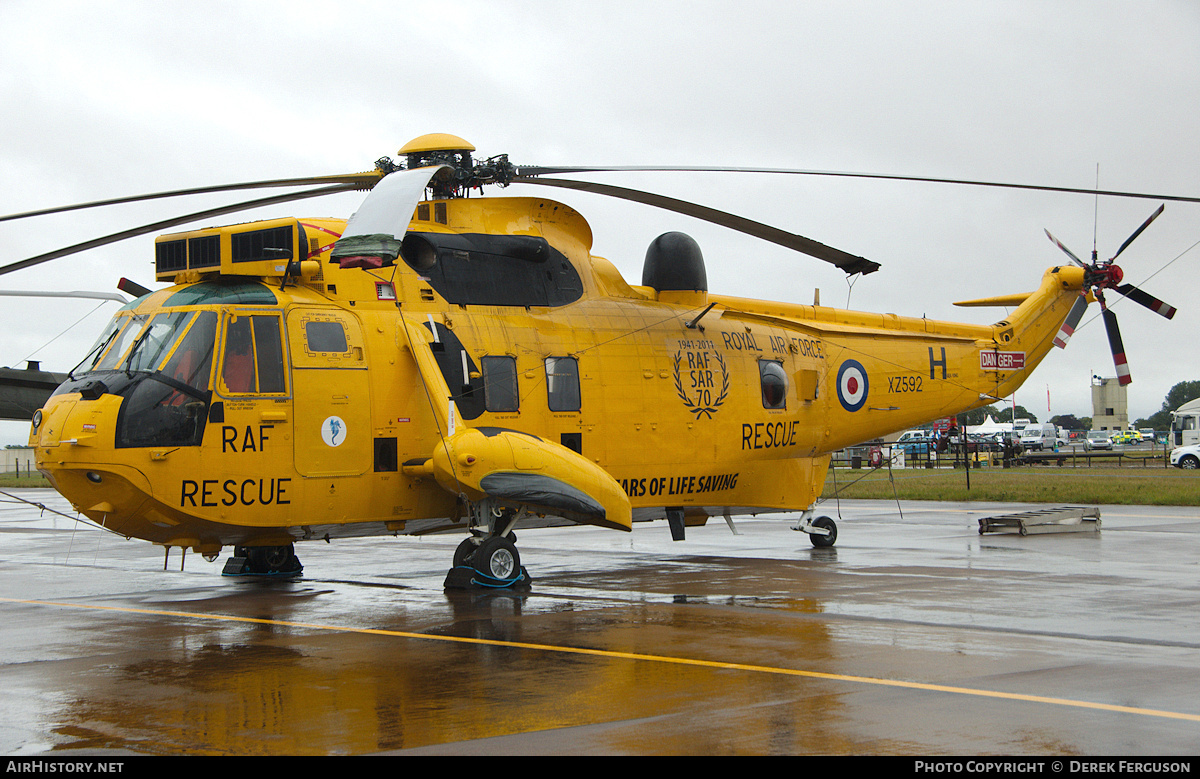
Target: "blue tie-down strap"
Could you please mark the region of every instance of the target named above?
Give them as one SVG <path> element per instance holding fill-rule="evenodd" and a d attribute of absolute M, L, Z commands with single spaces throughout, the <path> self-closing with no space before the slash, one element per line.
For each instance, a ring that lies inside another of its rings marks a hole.
<path fill-rule="evenodd" d="M 474 587 L 497 589 L 527 587 L 531 584 L 532 580 L 524 566 L 521 566 L 517 575 L 507 579 L 499 579 L 486 575 L 470 566 L 464 565 L 450 568 L 443 587 L 464 589 Z"/>

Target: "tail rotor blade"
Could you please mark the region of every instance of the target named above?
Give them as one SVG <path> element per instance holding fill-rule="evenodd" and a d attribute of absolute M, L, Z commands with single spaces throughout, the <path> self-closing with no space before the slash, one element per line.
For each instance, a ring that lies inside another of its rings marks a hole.
<path fill-rule="evenodd" d="M 1177 309 L 1136 287 L 1129 284 L 1122 284 L 1115 288 L 1117 292 L 1158 314 L 1168 319 L 1173 317 Z"/>
<path fill-rule="evenodd" d="M 1132 381 L 1115 314 L 1110 310 L 1105 308 L 1102 313 L 1115 365 L 1118 381 L 1121 386 L 1128 385 Z"/>
<path fill-rule="evenodd" d="M 1163 204 L 1124 242 L 1110 260 L 1114 260 L 1163 212 L 1165 208 L 1165 204 Z"/>
<path fill-rule="evenodd" d="M 1076 265 L 1087 268 L 1086 264 L 1081 261 L 1066 247 L 1047 230 L 1045 232 L 1049 239 L 1065 253 Z"/>
<path fill-rule="evenodd" d="M 1081 291 L 1069 312 L 1053 342 L 1055 346 L 1065 349 L 1066 345 L 1073 334 L 1088 305 L 1085 291 Z"/>

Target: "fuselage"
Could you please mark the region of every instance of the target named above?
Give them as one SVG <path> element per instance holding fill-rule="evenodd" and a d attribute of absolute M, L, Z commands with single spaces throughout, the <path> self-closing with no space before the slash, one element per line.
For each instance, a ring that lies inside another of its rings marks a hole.
<path fill-rule="evenodd" d="M 328 256 L 344 225 L 340 219 L 300 220 L 294 229 L 304 256 L 286 275 L 245 275 L 211 264 L 160 265 L 160 276 L 176 282 L 122 308 L 85 361 L 46 404 L 31 435 L 41 471 L 85 515 L 118 533 L 211 554 L 228 544 L 284 544 L 306 538 L 463 530 L 470 491 L 434 477 L 436 453 L 457 430 L 511 431 L 563 455 L 559 480 L 612 478 L 637 519 L 652 519 L 675 507 L 692 516 L 808 508 L 821 491 L 830 454 L 846 446 L 992 402 L 1011 393 L 1041 359 L 1084 281 L 1071 267 L 1048 270 L 1041 286 L 1003 323 L 972 325 L 718 296 L 704 289 L 662 290 L 628 284 L 608 261 L 591 255 L 591 231 L 580 214 L 545 198 L 483 198 L 421 203 L 410 226 L 404 258 L 385 268 L 343 267 Z M 544 466 L 505 443 L 507 469 L 535 474 Z M 160 237 L 159 241 L 194 253 L 212 231 Z M 590 521 L 542 509 L 527 516 L 526 525 Z M 448 461 L 470 470 L 467 455 L 455 449 Z"/>

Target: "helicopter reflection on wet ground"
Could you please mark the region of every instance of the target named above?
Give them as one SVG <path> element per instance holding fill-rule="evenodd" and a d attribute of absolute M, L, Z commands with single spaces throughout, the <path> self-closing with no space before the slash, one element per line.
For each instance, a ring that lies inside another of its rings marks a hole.
<path fill-rule="evenodd" d="M 638 524 L 632 534 L 582 528 L 522 532 L 518 545 L 535 581 L 530 592 L 453 592 L 441 588 L 457 537 L 367 539 L 297 546 L 306 571 L 290 581 L 222 578 L 220 565 L 174 550 L 164 570 L 163 551 L 6 500 L 0 506 L 0 753 L 11 754 L 516 754 L 1191 754 L 1200 730 L 1200 633 L 1195 626 L 1200 511 L 1165 507 L 1103 507 L 1103 531 L 1042 536 L 978 535 L 977 518 L 1014 510 L 1003 505 L 842 501 L 839 545 L 815 550 L 787 517 L 742 519 L 736 536 L 718 519 L 674 544 L 665 523 Z M 69 512 L 63 500 L 48 490 L 21 490 L 20 496 Z"/>

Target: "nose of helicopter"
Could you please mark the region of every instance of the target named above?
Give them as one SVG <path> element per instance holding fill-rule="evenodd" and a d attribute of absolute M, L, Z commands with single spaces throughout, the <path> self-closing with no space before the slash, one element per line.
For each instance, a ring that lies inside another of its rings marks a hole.
<path fill-rule="evenodd" d="M 135 518 L 151 491 L 149 480 L 137 467 L 113 463 L 112 433 L 121 399 L 106 394 L 95 400 L 82 400 L 77 393 L 51 396 L 39 414 L 31 431 L 29 443 L 34 446 L 37 467 L 76 509 L 107 528 L 119 532 L 128 532 L 127 524 L 145 522 Z"/>

